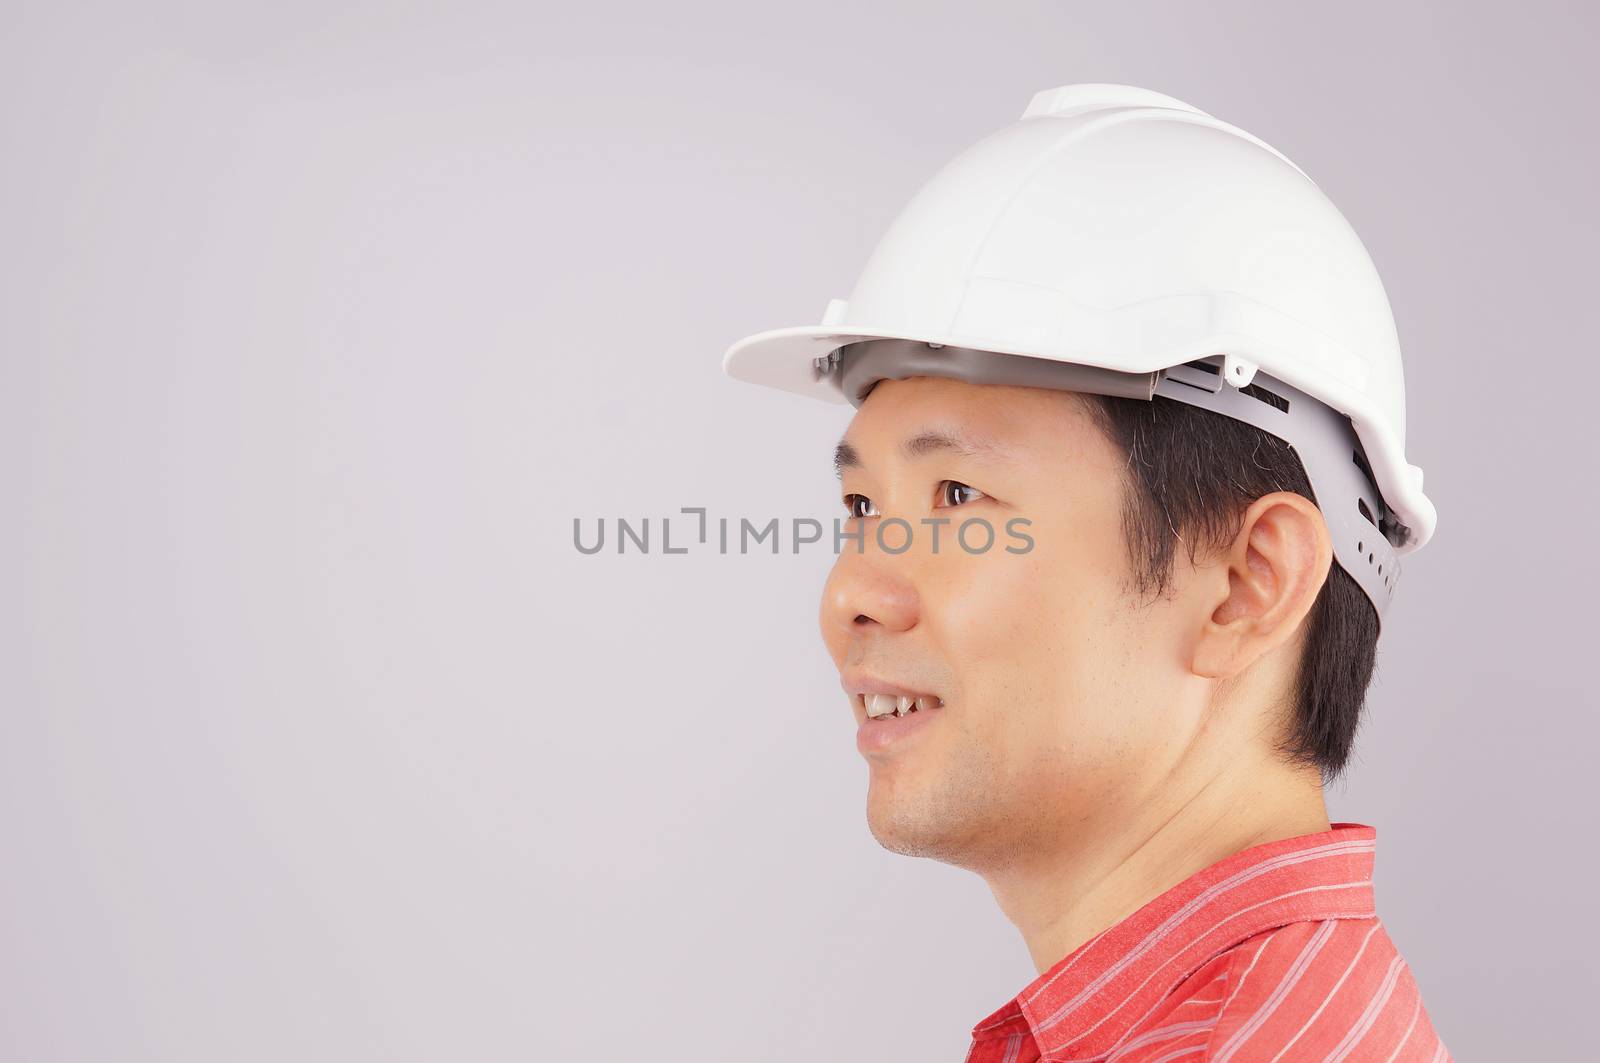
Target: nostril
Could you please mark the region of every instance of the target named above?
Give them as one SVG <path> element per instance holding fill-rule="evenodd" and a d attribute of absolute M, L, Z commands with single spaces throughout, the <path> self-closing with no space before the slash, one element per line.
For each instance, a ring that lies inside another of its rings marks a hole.
<path fill-rule="evenodd" d="M 859 624 L 862 623 L 873 623 L 872 618 L 864 614 L 859 614 L 854 617 L 854 622 Z"/>

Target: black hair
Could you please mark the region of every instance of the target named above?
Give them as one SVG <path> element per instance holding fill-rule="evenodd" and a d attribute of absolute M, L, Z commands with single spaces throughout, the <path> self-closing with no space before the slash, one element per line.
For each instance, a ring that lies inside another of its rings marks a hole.
<path fill-rule="evenodd" d="M 1092 417 L 1113 444 L 1126 452 L 1123 524 L 1136 591 L 1163 594 L 1170 585 L 1177 541 L 1186 541 L 1191 563 L 1199 550 L 1222 548 L 1238 533 L 1244 509 L 1262 495 L 1286 490 L 1316 501 L 1303 466 L 1290 444 L 1249 424 L 1161 396 L 1149 400 L 1083 394 Z M 1376 610 L 1357 582 L 1334 561 L 1305 623 L 1305 641 L 1294 684 L 1294 703 L 1274 747 L 1290 763 L 1315 765 L 1325 785 L 1342 774 L 1350 755 L 1374 669 L 1379 628 Z"/>

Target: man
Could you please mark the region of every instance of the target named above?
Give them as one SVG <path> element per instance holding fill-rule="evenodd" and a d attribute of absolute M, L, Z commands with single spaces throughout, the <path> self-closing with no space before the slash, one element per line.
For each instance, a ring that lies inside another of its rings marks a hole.
<path fill-rule="evenodd" d="M 1171 97 L 1123 85 L 1074 85 L 1038 93 L 1019 122 L 977 143 L 928 183 L 889 229 L 847 302 L 835 300 L 821 326 L 772 330 L 734 344 L 724 363 L 733 376 L 858 406 L 835 456 L 849 522 L 822 599 L 821 630 L 859 725 L 858 748 L 869 764 L 868 827 L 886 849 L 964 866 L 983 876 L 1027 944 L 1039 976 L 973 1027 L 968 1060 L 1446 1060 L 1411 973 L 1373 910 L 1374 827 L 1328 821 L 1322 787 L 1345 767 L 1372 671 L 1381 615 L 1398 577 L 1398 558 L 1427 542 L 1436 520 L 1417 468 L 1404 462 L 1404 403 L 1398 342 L 1377 272 L 1346 222 L 1298 167 L 1258 139 Z"/>

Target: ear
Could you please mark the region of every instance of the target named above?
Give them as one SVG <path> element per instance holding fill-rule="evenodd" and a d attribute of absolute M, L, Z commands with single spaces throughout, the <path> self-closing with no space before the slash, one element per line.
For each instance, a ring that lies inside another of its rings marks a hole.
<path fill-rule="evenodd" d="M 1217 559 L 1218 574 L 1226 577 L 1226 590 L 1203 625 L 1196 643 L 1192 671 L 1199 676 L 1229 679 L 1293 638 L 1315 603 L 1332 564 L 1332 542 L 1323 517 L 1315 503 L 1296 493 L 1283 491 L 1264 495 L 1248 507 L 1234 541 Z"/>

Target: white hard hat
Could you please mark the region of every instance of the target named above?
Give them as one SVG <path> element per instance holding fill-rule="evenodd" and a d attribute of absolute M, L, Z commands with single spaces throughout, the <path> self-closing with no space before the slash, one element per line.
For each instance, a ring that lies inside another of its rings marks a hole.
<path fill-rule="evenodd" d="M 1364 245 L 1336 207 L 1297 166 L 1262 140 L 1173 97 L 1127 85 L 1077 84 L 1038 92 L 1017 122 L 994 132 L 954 158 L 914 195 L 878 243 L 848 299 L 831 300 L 820 325 L 774 329 L 746 337 L 727 350 L 723 368 L 734 378 L 857 405 L 877 379 L 923 374 L 1053 386 L 1108 394 L 1163 395 L 1238 417 L 1288 440 L 1299 452 L 1333 535 L 1335 558 L 1363 586 L 1381 614 L 1398 575 L 1397 557 L 1423 546 L 1436 526 L 1435 508 L 1422 491 L 1423 470 L 1405 462 L 1405 408 L 1401 353 L 1386 293 Z"/>

